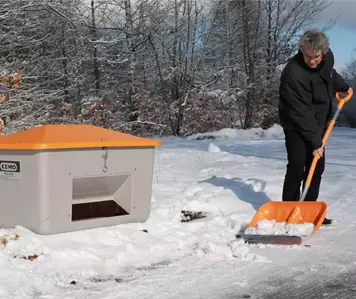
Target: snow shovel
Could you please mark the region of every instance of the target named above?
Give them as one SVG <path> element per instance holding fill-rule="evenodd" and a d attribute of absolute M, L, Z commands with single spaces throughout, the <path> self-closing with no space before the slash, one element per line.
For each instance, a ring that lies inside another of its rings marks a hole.
<path fill-rule="evenodd" d="M 313 235 L 318 231 L 326 215 L 327 207 L 327 203 L 312 201 L 314 202 L 304 201 L 307 194 L 315 169 L 317 163 L 320 158 L 320 155 L 315 155 L 310 168 L 303 192 L 299 201 L 273 201 L 263 204 L 258 210 L 248 226 L 247 229 L 255 227 L 260 220 L 266 220 L 279 222 L 283 222 L 287 224 L 298 224 L 313 223 L 314 225 Z M 322 147 L 324 148 L 330 134 L 342 108 L 345 103 L 350 100 L 353 94 L 353 90 L 350 88 L 349 93 L 340 92 L 336 92 L 337 110 L 329 124 L 322 141 Z M 340 95 L 345 95 L 345 98 L 340 98 Z"/>

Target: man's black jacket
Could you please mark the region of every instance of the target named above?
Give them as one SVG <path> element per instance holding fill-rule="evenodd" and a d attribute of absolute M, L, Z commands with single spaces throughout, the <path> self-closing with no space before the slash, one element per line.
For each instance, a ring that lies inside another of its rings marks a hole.
<path fill-rule="evenodd" d="M 332 52 L 329 48 L 328 54 L 324 55 L 322 63 L 315 69 L 310 68 L 304 63 L 303 55 L 300 51 L 289 61 L 282 72 L 279 91 L 280 98 L 279 105 L 279 113 L 280 123 L 284 130 L 298 130 L 314 151 L 322 146 L 322 136 L 332 113 L 332 102 L 337 91 L 342 92 L 348 91 L 349 87 L 344 81 L 334 68 L 334 57 Z"/>

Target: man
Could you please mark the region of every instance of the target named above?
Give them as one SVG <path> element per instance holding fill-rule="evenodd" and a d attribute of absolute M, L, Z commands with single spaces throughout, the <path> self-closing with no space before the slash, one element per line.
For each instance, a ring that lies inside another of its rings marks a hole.
<path fill-rule="evenodd" d="M 329 41 L 325 34 L 316 30 L 308 30 L 301 37 L 299 41 L 299 51 L 288 63 L 283 70 L 280 81 L 280 87 L 279 118 L 285 134 L 285 139 L 288 161 L 283 188 L 282 201 L 298 201 L 300 197 L 300 188 L 302 180 L 304 185 L 314 155 L 320 155 L 309 190 L 306 196 L 305 201 L 317 201 L 321 180 L 325 165 L 325 155 L 322 145 L 322 138 L 332 115 L 332 102 L 337 91 L 347 92 L 349 87 L 334 69 L 334 57 L 332 52 L 329 48 Z M 325 218 L 323 224 L 330 224 L 332 220 Z"/>

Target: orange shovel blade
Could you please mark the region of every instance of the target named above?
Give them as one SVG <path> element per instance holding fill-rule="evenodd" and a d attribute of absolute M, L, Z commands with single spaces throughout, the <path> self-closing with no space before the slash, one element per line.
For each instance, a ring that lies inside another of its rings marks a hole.
<path fill-rule="evenodd" d="M 256 226 L 260 220 L 266 220 L 280 222 L 284 222 L 290 224 L 297 224 L 314 223 L 314 229 L 312 234 L 314 235 L 320 227 L 326 215 L 327 207 L 326 203 L 322 202 L 295 201 L 272 201 L 262 205 L 258 210 L 248 226 L 248 230 L 249 229 Z"/>

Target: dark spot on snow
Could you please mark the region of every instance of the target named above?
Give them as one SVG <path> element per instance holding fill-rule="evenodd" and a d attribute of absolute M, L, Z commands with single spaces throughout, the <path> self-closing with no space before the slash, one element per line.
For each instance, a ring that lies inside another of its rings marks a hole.
<path fill-rule="evenodd" d="M 245 294 L 244 293 L 243 298 L 251 298 L 251 295 L 247 294 Z"/>
<path fill-rule="evenodd" d="M 27 260 L 33 261 L 38 258 L 38 255 L 36 254 L 32 255 L 26 256 L 21 255 L 19 256 L 20 255 L 16 255 L 12 258 L 19 258 Z"/>
<path fill-rule="evenodd" d="M 159 268 L 163 266 L 166 266 L 170 264 L 172 262 L 168 260 L 164 260 L 166 261 L 156 262 L 158 263 L 152 263 L 152 264 L 148 266 L 141 267 L 135 268 L 138 270 L 142 270 L 140 271 L 145 270 L 143 271 L 148 270 L 153 270 Z"/>
<path fill-rule="evenodd" d="M 191 138 L 193 139 L 198 140 L 212 140 L 221 139 L 217 136 L 209 135 L 201 135 L 203 136 L 199 136 L 195 138 Z"/>
<path fill-rule="evenodd" d="M 76 281 L 71 281 L 71 283 L 69 284 L 76 285 Z"/>
<path fill-rule="evenodd" d="M 91 278 L 91 281 L 95 282 L 93 283 L 98 283 L 110 281 L 117 281 L 115 282 L 120 283 L 124 280 L 121 278 L 120 278 L 112 276 L 98 276 L 100 277 L 95 277 Z"/>
<path fill-rule="evenodd" d="M 103 283 L 113 281 L 117 283 L 120 283 L 132 281 L 138 278 L 137 276 L 137 272 L 136 271 L 140 271 L 144 272 L 139 275 L 143 276 L 146 275 L 145 271 L 153 270 L 159 268 L 163 266 L 169 265 L 172 261 L 168 260 L 165 260 L 160 262 L 154 263 L 150 265 L 142 267 L 138 267 L 134 269 L 136 274 L 130 273 L 132 274 L 128 273 L 123 277 L 117 277 L 113 275 L 101 276 L 100 275 L 93 277 L 89 278 L 90 281 L 96 283 Z"/>
<path fill-rule="evenodd" d="M 148 230 L 144 229 L 142 231 L 146 233 L 148 233 Z"/>
<path fill-rule="evenodd" d="M 95 282 L 96 283 L 108 281 L 110 279 L 108 279 L 101 277 L 94 277 L 90 279 L 92 280 L 91 281 Z"/>
<path fill-rule="evenodd" d="M 203 212 L 196 212 L 184 210 L 181 211 L 182 217 L 181 223 L 182 222 L 190 222 L 197 219 L 201 219 L 206 217 L 206 214 Z"/>

